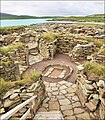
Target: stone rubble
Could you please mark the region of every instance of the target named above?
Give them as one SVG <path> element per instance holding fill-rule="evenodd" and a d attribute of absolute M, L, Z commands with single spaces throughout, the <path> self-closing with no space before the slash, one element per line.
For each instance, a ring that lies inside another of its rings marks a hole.
<path fill-rule="evenodd" d="M 82 106 L 86 106 L 88 109 L 92 118 L 95 119 L 100 119 L 104 120 L 105 118 L 105 79 L 99 80 L 101 79 L 96 80 L 86 79 L 87 78 L 81 71 L 78 75 L 77 82 L 76 81 L 77 88 L 76 92 L 79 97 L 80 100 L 82 104 Z"/>

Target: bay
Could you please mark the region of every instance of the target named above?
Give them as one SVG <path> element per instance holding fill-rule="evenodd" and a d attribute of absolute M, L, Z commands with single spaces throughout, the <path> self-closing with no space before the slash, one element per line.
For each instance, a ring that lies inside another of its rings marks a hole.
<path fill-rule="evenodd" d="M 29 25 L 34 24 L 47 23 L 64 23 L 68 24 L 66 23 L 77 24 L 75 23 L 80 24 L 78 23 L 87 24 L 92 24 L 105 25 L 104 23 L 100 22 L 82 22 L 68 21 L 47 21 L 52 19 L 13 19 L 11 20 L 0 20 L 1 25 L 0 23 L 0 25 L 1 27 L 14 26 Z"/>

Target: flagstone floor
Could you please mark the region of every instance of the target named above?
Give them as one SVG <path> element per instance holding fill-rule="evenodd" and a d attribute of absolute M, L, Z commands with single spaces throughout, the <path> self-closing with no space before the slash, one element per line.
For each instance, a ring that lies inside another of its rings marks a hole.
<path fill-rule="evenodd" d="M 46 97 L 43 102 L 42 106 L 39 108 L 38 112 L 46 112 L 57 111 L 61 111 L 62 115 L 63 113 L 64 120 L 89 120 L 91 119 L 89 113 L 85 110 L 86 109 L 82 107 L 78 97 L 75 92 L 76 90 L 76 84 L 74 84 L 70 82 L 64 81 L 65 80 L 55 83 L 44 82 L 45 86 L 46 86 L 46 90 L 47 92 Z"/>

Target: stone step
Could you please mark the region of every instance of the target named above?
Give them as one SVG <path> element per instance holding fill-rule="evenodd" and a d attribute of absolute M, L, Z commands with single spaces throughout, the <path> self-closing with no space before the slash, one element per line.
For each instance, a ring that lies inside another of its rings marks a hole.
<path fill-rule="evenodd" d="M 64 119 L 61 112 L 59 111 L 53 111 L 49 112 L 39 112 L 35 115 L 34 120 L 64 120 Z"/>

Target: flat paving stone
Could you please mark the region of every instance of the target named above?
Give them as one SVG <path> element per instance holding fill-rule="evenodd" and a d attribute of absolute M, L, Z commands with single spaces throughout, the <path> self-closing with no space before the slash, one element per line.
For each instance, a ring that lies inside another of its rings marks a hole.
<path fill-rule="evenodd" d="M 65 85 L 62 85 L 59 89 L 59 90 L 63 90 L 67 88 Z"/>
<path fill-rule="evenodd" d="M 43 107 L 42 107 L 37 111 L 40 112 L 47 112 L 47 109 Z"/>
<path fill-rule="evenodd" d="M 70 103 L 71 102 L 67 99 L 61 99 L 60 101 L 59 99 L 60 105 L 69 105 Z"/>
<path fill-rule="evenodd" d="M 76 102 L 72 104 L 74 108 L 76 107 L 80 107 L 81 105 L 81 103 L 80 102 Z"/>
<path fill-rule="evenodd" d="M 77 90 L 71 87 L 67 89 L 66 89 L 68 93 L 73 93 Z"/>
<path fill-rule="evenodd" d="M 72 105 L 62 105 L 64 106 L 60 106 L 62 111 L 70 109 L 72 109 Z"/>
<path fill-rule="evenodd" d="M 52 87 L 51 90 L 53 91 L 57 91 L 58 89 L 58 87 Z"/>
<path fill-rule="evenodd" d="M 49 104 L 49 111 L 59 111 L 59 105 L 58 101 L 56 102 L 54 102 L 50 101 Z"/>
<path fill-rule="evenodd" d="M 73 110 L 65 110 L 64 112 L 63 110 L 63 115 L 66 116 L 72 116 L 73 114 Z"/>
<path fill-rule="evenodd" d="M 72 100 L 77 101 L 79 101 L 79 98 L 75 95 L 76 96 L 72 96 Z"/>
<path fill-rule="evenodd" d="M 75 116 L 79 119 L 85 120 L 88 119 L 86 120 L 91 120 L 89 113 L 85 112 L 77 115 Z"/>
<path fill-rule="evenodd" d="M 67 92 L 66 90 L 61 90 L 60 92 L 64 94 L 68 93 Z"/>
<path fill-rule="evenodd" d="M 90 117 L 90 116 L 86 110 L 82 107 L 79 99 L 75 92 L 76 90 L 76 84 L 71 83 L 63 80 L 64 81 L 61 81 L 57 83 L 51 83 L 45 82 L 46 90 L 48 96 L 47 96 L 43 102 L 42 106 L 40 107 L 39 111 L 50 111 L 48 112 L 53 111 L 61 111 L 61 112 L 63 115 L 64 120 L 82 120 L 82 118 L 86 118 L 85 116 L 87 116 L 87 118 L 91 118 Z"/>
<path fill-rule="evenodd" d="M 75 116 L 67 116 L 69 117 L 65 117 L 65 120 L 77 120 Z"/>
<path fill-rule="evenodd" d="M 65 96 L 63 95 L 59 95 L 58 94 L 57 99 L 65 99 Z"/>
<path fill-rule="evenodd" d="M 84 112 L 85 110 L 81 108 L 74 108 L 74 114 L 79 114 Z"/>

